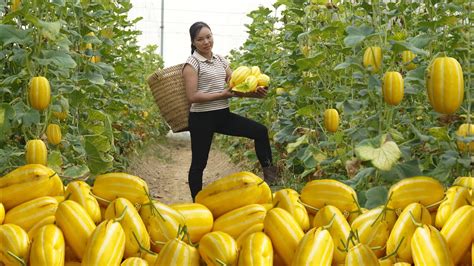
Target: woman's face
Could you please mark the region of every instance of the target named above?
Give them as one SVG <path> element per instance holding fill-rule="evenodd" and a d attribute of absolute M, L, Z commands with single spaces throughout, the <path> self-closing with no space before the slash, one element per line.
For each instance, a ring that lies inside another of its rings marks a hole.
<path fill-rule="evenodd" d="M 206 54 L 211 53 L 213 45 L 213 38 L 212 33 L 209 28 L 205 27 L 203 27 L 196 36 L 196 37 L 193 42 L 194 42 L 194 45 L 200 54 Z"/>

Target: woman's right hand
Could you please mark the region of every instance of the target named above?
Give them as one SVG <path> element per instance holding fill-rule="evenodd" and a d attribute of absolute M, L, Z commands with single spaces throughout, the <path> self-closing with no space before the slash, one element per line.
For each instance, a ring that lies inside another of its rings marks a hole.
<path fill-rule="evenodd" d="M 235 96 L 235 93 L 230 89 L 232 88 L 227 88 L 223 90 L 221 94 L 222 94 L 222 96 L 224 99 L 231 98 Z"/>

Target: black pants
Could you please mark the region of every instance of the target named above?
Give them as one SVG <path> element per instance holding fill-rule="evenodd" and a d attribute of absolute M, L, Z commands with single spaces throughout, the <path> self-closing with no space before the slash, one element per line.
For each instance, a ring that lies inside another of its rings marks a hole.
<path fill-rule="evenodd" d="M 189 119 L 189 127 L 191 138 L 192 161 L 189 172 L 188 180 L 193 200 L 197 194 L 202 188 L 202 180 L 203 172 L 207 164 L 208 157 L 214 133 L 219 133 L 227 135 L 244 137 L 255 140 L 255 148 L 257 157 L 262 167 L 266 167 L 272 165 L 272 157 L 267 128 L 263 125 L 259 123 L 233 113 L 228 110 L 228 108 L 220 110 L 204 112 L 190 112 Z"/>

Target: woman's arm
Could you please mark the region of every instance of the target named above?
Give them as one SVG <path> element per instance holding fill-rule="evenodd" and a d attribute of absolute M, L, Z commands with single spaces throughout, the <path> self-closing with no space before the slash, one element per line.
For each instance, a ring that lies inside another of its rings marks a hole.
<path fill-rule="evenodd" d="M 230 91 L 230 89 L 225 89 L 221 92 L 217 93 L 206 93 L 198 91 L 198 75 L 191 65 L 186 64 L 183 70 L 184 86 L 185 84 L 187 98 L 190 103 L 198 103 L 216 100 L 222 99 L 226 99 L 234 96 L 233 92 Z"/>

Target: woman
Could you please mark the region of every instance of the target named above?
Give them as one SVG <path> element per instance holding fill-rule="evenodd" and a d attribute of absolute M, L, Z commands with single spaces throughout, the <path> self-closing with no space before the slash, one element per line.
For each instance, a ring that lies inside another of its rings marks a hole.
<path fill-rule="evenodd" d="M 230 112 L 228 99 L 235 96 L 240 96 L 260 98 L 265 97 L 267 93 L 267 87 L 259 87 L 255 93 L 247 94 L 237 94 L 226 86 L 232 74 L 229 64 L 224 58 L 212 52 L 213 44 L 213 36 L 210 28 L 205 22 L 196 22 L 190 27 L 191 47 L 191 54 L 188 58 L 182 72 L 183 74 L 187 97 L 191 105 L 189 117 L 189 127 L 191 138 L 192 159 L 188 179 L 193 200 L 202 187 L 202 176 L 207 163 L 208 157 L 214 133 L 219 133 L 227 135 L 246 137 L 254 140 L 257 157 L 264 171 L 264 179 L 269 183 L 274 183 L 277 178 L 276 167 L 272 165 L 272 157 L 267 128 L 264 125 Z"/>

